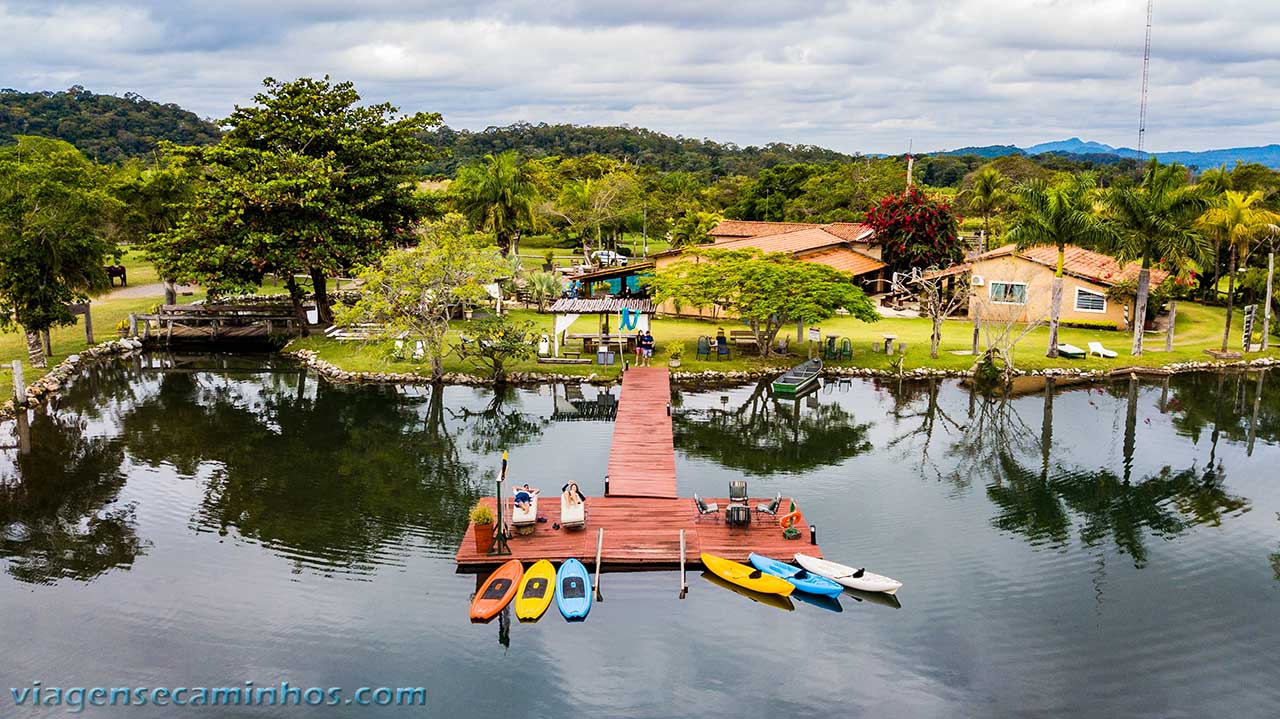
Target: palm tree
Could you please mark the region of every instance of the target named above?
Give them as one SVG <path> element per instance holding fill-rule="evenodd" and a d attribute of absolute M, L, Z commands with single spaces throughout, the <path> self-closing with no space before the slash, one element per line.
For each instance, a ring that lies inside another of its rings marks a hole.
<path fill-rule="evenodd" d="M 983 218 L 984 242 L 990 241 L 990 217 L 997 213 L 1009 202 L 1010 198 L 1004 188 L 1008 181 L 996 168 L 987 166 L 981 169 L 974 175 L 973 185 L 962 193 L 967 209 Z M 984 246 L 980 251 L 986 250 Z"/>
<path fill-rule="evenodd" d="M 1142 355 L 1144 326 L 1150 287 L 1150 268 L 1161 261 L 1178 274 L 1185 271 L 1186 267 L 1206 255 L 1207 243 L 1195 228 L 1195 222 L 1207 205 L 1203 190 L 1186 185 L 1186 169 L 1176 164 L 1162 166 L 1153 156 L 1138 187 L 1111 188 L 1103 197 L 1107 213 L 1115 226 L 1115 253 L 1122 262 L 1137 261 L 1141 263 L 1132 322 L 1133 330 L 1132 355 Z"/>
<path fill-rule="evenodd" d="M 498 155 L 486 154 L 481 161 L 461 167 L 451 188 L 458 210 L 466 216 L 474 228 L 490 230 L 495 236 L 499 251 L 505 256 L 518 249 L 520 231 L 533 225 L 536 188 L 527 166 L 522 163 L 516 150 L 508 150 Z"/>
<path fill-rule="evenodd" d="M 1202 189 L 1207 197 L 1216 198 L 1228 191 L 1233 189 L 1233 182 L 1232 173 L 1226 169 L 1224 164 L 1217 168 L 1212 168 L 1203 172 L 1197 179 L 1196 186 Z M 1207 300 L 1211 298 L 1216 299 L 1221 267 L 1221 245 L 1219 239 L 1213 238 L 1212 259 L 1212 272 L 1204 272 L 1202 299 Z"/>
<path fill-rule="evenodd" d="M 1234 289 L 1239 260 L 1242 250 L 1247 254 L 1250 242 L 1272 231 L 1280 221 L 1280 215 L 1259 207 L 1264 197 L 1260 190 L 1249 193 L 1227 191 L 1198 219 L 1198 224 L 1205 234 L 1228 246 L 1230 257 L 1226 319 L 1221 348 L 1221 352 L 1227 352 L 1228 348 L 1234 301 Z"/>
<path fill-rule="evenodd" d="M 1065 252 L 1066 244 L 1101 245 L 1107 241 L 1109 228 L 1093 211 L 1093 192 L 1095 181 L 1092 175 L 1084 174 L 1050 186 L 1041 181 L 1033 181 L 1020 185 L 1016 191 L 1020 207 L 1006 238 L 1021 248 L 1044 245 L 1055 245 L 1058 253 L 1057 263 L 1052 286 L 1047 357 L 1058 357 L 1058 334 L 1063 291 Z"/>

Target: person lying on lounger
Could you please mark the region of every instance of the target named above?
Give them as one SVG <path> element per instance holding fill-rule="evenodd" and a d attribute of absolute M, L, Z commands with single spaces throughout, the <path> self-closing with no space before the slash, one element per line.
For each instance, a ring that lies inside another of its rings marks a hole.
<path fill-rule="evenodd" d="M 585 502 L 586 497 L 579 489 L 577 484 L 573 482 L 569 482 L 562 487 L 563 497 L 569 505 L 576 504 Z"/>
<path fill-rule="evenodd" d="M 540 491 L 531 487 L 527 482 L 523 486 L 514 488 L 515 500 L 514 500 L 516 507 L 526 511 L 531 506 L 533 499 Z"/>

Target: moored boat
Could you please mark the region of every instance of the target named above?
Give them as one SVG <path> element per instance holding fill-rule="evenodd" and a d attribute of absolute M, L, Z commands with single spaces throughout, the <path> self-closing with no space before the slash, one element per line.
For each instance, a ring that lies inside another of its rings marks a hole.
<path fill-rule="evenodd" d="M 820 359 L 810 359 L 794 367 L 776 379 L 771 385 L 774 393 L 782 395 L 797 395 L 816 385 L 823 365 Z"/>
<path fill-rule="evenodd" d="M 749 563 L 766 574 L 780 578 L 792 584 L 798 589 L 806 593 L 825 596 L 837 596 L 843 591 L 843 586 L 832 580 L 810 572 L 800 567 L 752 552 L 749 556 Z"/>
<path fill-rule="evenodd" d="M 846 587 L 869 592 L 881 592 L 892 595 L 902 586 L 901 582 L 885 576 L 869 572 L 804 554 L 796 553 L 794 556 L 797 563 L 802 567 L 812 573 L 832 580 Z"/>
<path fill-rule="evenodd" d="M 702 553 L 700 556 L 701 562 L 707 570 L 733 584 L 758 592 L 788 596 L 794 591 L 794 585 L 780 578 L 766 574 L 759 570 L 712 554 Z"/>

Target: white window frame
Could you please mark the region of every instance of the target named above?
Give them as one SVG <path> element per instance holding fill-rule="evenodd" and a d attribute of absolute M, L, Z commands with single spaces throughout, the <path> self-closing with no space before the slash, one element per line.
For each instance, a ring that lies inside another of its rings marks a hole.
<path fill-rule="evenodd" d="M 1028 282 L 1015 282 L 999 280 L 991 280 L 987 282 L 989 300 L 994 304 L 1021 306 L 1025 306 L 1029 298 Z M 1011 302 L 994 300 L 994 287 L 997 285 L 1014 286 L 1023 286 L 1023 302 Z"/>
<path fill-rule="evenodd" d="M 1076 287 L 1073 305 L 1075 311 L 1102 314 L 1108 312 L 1108 301 L 1105 294 L 1097 292 L 1080 287 Z M 1079 305 L 1079 300 L 1081 293 L 1084 293 L 1102 298 L 1102 309 L 1092 309 L 1084 308 Z"/>

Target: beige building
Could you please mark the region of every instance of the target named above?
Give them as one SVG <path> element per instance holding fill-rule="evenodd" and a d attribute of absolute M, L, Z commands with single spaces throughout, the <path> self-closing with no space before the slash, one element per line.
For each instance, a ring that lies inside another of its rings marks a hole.
<path fill-rule="evenodd" d="M 1046 319 L 1049 315 L 1053 279 L 1057 263 L 1057 248 L 1049 245 L 1018 250 L 1014 245 L 1008 245 L 976 256 L 964 263 L 936 273 L 931 276 L 969 275 L 972 289 L 969 312 L 971 316 L 983 307 L 1017 312 L 1017 321 L 1028 322 Z M 1118 302 L 1107 298 L 1107 290 L 1121 281 L 1136 280 L 1141 266 L 1136 262 L 1121 266 L 1114 258 L 1068 244 L 1064 260 L 1064 286 L 1060 320 L 1066 322 L 1108 323 L 1119 329 L 1127 329 L 1133 312 L 1133 300 Z M 1164 281 L 1169 274 L 1163 270 L 1151 269 L 1152 288 Z"/>
<path fill-rule="evenodd" d="M 694 249 L 738 250 L 755 249 L 765 253 L 786 253 L 799 260 L 824 264 L 851 275 L 854 282 L 872 294 L 888 286 L 887 266 L 881 259 L 881 247 L 875 241 L 873 228 L 857 223 L 829 223 L 825 224 L 723 220 L 709 233 L 713 240 L 712 245 L 701 245 Z M 663 314 L 720 319 L 725 317 L 722 308 L 676 307 L 668 301 L 658 309 Z M 654 256 L 657 270 L 688 259 L 681 250 L 671 250 Z"/>

